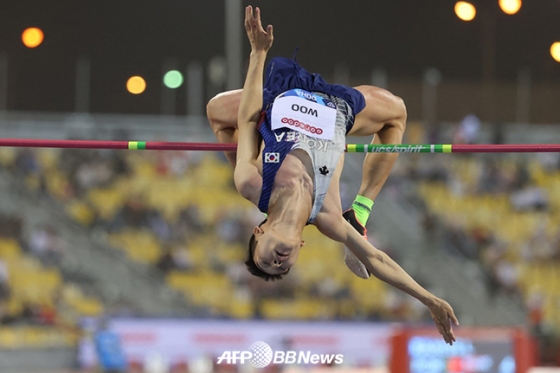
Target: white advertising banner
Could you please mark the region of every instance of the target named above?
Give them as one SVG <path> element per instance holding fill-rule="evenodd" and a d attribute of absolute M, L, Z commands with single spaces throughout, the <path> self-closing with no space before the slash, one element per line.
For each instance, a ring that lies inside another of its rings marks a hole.
<path fill-rule="evenodd" d="M 119 335 L 127 360 L 142 363 L 149 356 L 159 355 L 171 364 L 185 363 L 204 356 L 209 357 L 214 361 L 226 351 L 245 351 L 255 342 L 262 341 L 269 345 L 273 351 L 309 351 L 313 354 L 343 354 L 345 365 L 376 366 L 385 366 L 389 355 L 389 341 L 393 328 L 387 324 L 340 322 L 272 322 L 262 321 L 186 320 L 134 319 L 113 319 L 108 327 Z M 93 366 L 96 360 L 93 346 L 89 340 L 84 340 L 80 349 L 80 360 L 83 366 Z"/>

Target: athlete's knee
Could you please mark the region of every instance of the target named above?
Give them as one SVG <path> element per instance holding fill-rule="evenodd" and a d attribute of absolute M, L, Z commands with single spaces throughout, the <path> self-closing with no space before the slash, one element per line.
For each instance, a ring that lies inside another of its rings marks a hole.
<path fill-rule="evenodd" d="M 397 96 L 393 95 L 393 97 L 394 103 L 393 103 L 396 121 L 395 119 L 395 125 L 400 127 L 403 132 L 404 132 L 406 128 L 407 116 L 407 110 L 406 105 L 403 99 Z"/>
<path fill-rule="evenodd" d="M 220 99 L 219 95 L 217 95 L 210 99 L 206 106 L 206 114 L 209 121 L 210 127 L 214 128 L 219 125 L 220 109 L 220 103 L 221 99 Z"/>
<path fill-rule="evenodd" d="M 235 90 L 222 93 L 219 94 L 210 99 L 206 107 L 206 112 L 209 123 L 214 132 L 230 128 L 237 128 L 237 113 L 241 94 L 241 90 Z"/>
<path fill-rule="evenodd" d="M 380 137 L 380 139 L 383 138 L 384 143 L 400 143 L 406 130 L 407 120 L 407 109 L 403 99 L 390 93 L 383 98 L 383 104 L 385 109 L 383 114 L 385 119 L 383 120 L 384 125 L 378 133 Z"/>

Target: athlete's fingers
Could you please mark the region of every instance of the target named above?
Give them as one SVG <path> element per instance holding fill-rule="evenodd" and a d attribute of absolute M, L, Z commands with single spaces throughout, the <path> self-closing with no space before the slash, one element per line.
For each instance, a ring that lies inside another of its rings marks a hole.
<path fill-rule="evenodd" d="M 256 23 L 258 30 L 264 33 L 264 28 L 263 30 L 261 19 L 260 12 L 260 8 L 258 7 L 256 7 L 255 11 L 256 19 Z"/>
<path fill-rule="evenodd" d="M 273 27 L 272 25 L 268 25 L 267 28 L 267 32 L 268 38 L 269 40 L 273 40 L 274 39 L 273 32 Z"/>
<path fill-rule="evenodd" d="M 443 338 L 446 343 L 452 345 L 453 338 L 449 332 L 449 331 L 446 325 L 441 322 L 438 322 L 438 330 L 440 334 Z"/>
<path fill-rule="evenodd" d="M 244 23 L 246 31 L 249 32 L 251 28 L 252 9 L 252 7 L 251 6 L 247 6 L 245 10 L 245 21 Z"/>
<path fill-rule="evenodd" d="M 450 307 L 449 313 L 448 314 L 453 323 L 457 326 L 459 326 L 459 322 L 454 312 L 453 308 Z"/>
<path fill-rule="evenodd" d="M 452 345 L 455 340 L 455 337 L 451 326 L 449 322 L 449 320 L 445 320 L 442 324 L 443 331 L 446 342 Z"/>

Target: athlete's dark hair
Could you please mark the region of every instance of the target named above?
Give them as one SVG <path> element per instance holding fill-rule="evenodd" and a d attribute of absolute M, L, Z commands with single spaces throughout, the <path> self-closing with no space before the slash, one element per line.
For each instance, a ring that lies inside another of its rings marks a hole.
<path fill-rule="evenodd" d="M 245 262 L 248 271 L 253 275 L 262 278 L 266 281 L 273 281 L 282 279 L 284 275 L 288 273 L 290 269 L 282 274 L 272 275 L 261 270 L 256 264 L 254 260 L 254 251 L 257 243 L 254 233 L 250 238 L 249 242 L 248 251 L 248 256 Z M 262 226 L 268 219 L 263 220 L 258 226 Z"/>

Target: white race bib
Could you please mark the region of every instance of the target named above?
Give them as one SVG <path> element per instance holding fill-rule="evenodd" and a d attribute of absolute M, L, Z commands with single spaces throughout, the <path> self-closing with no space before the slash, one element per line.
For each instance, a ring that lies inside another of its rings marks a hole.
<path fill-rule="evenodd" d="M 271 117 L 271 127 L 273 131 L 280 128 L 289 128 L 312 137 L 327 140 L 332 140 L 334 136 L 335 125 L 336 121 L 336 107 L 331 101 L 320 96 L 300 89 L 295 89 L 283 93 L 276 98 L 273 105 Z"/>

